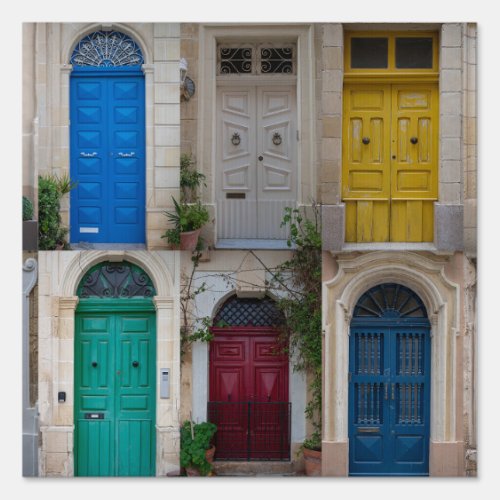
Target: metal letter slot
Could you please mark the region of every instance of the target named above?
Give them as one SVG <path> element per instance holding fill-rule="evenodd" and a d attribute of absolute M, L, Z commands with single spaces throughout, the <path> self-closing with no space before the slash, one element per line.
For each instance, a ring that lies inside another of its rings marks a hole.
<path fill-rule="evenodd" d="M 226 193 L 226 199 L 245 199 L 246 197 L 246 193 Z"/>
<path fill-rule="evenodd" d="M 95 157 L 99 154 L 96 152 L 89 153 L 81 152 L 80 151 L 80 155 L 81 157 L 90 158 Z"/>
<path fill-rule="evenodd" d="M 135 152 L 125 153 L 119 152 L 118 155 L 120 157 L 124 157 L 122 158 L 129 157 L 135 157 Z"/>
<path fill-rule="evenodd" d="M 358 430 L 359 433 L 375 433 L 379 432 L 379 428 L 377 427 L 359 427 Z"/>
<path fill-rule="evenodd" d="M 168 368 L 161 368 L 160 371 L 160 398 L 164 399 L 168 399 L 170 396 L 170 386 L 169 381 L 170 369 Z"/>
<path fill-rule="evenodd" d="M 85 413 L 84 417 L 85 419 L 96 420 L 100 420 L 104 419 L 104 413 Z"/>

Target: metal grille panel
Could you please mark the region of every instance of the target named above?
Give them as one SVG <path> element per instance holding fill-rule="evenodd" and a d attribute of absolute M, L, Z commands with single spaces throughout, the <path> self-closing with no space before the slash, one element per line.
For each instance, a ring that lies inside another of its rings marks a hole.
<path fill-rule="evenodd" d="M 136 265 L 126 262 L 111 262 L 107 261 L 99 264 L 90 269 L 85 275 L 81 281 L 77 291 L 77 295 L 82 298 L 98 297 L 101 298 L 122 298 L 145 297 L 153 297 L 156 293 L 154 286 L 149 276 L 141 269 Z"/>
<path fill-rule="evenodd" d="M 275 302 L 271 298 L 267 297 L 262 299 L 248 298 L 240 298 L 233 296 L 227 300 L 219 310 L 216 315 L 213 322 L 214 326 L 271 326 L 275 327 L 284 323 L 284 317 L 277 307 Z"/>
<path fill-rule="evenodd" d="M 208 402 L 208 420 L 217 425 L 218 431 L 215 436 L 215 460 L 241 460 L 250 461 L 254 460 L 283 461 L 290 460 L 291 403 L 285 402 L 257 402 L 250 401 L 237 403 L 215 402 Z"/>

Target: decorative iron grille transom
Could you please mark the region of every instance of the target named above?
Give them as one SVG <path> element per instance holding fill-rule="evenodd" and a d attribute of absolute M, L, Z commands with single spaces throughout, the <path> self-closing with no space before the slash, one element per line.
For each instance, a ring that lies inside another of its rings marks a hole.
<path fill-rule="evenodd" d="M 153 297 L 156 293 L 154 286 L 149 276 L 141 269 L 136 265 L 126 262 L 111 262 L 107 261 L 91 268 L 85 275 L 81 281 L 77 291 L 77 295 L 82 298 L 88 298 L 92 297 L 103 298 L 122 298 L 145 297 Z"/>
<path fill-rule="evenodd" d="M 218 72 L 220 75 L 239 74 L 293 74 L 295 71 L 295 65 L 294 61 L 295 53 L 295 47 L 288 44 L 280 46 L 258 45 L 245 44 L 245 46 L 219 46 L 218 51 Z"/>
<path fill-rule="evenodd" d="M 427 318 L 427 314 L 425 306 L 420 298 L 412 291 L 403 285 L 395 284 L 382 284 L 374 287 L 363 294 L 355 306 L 353 318 L 365 318 L 369 317 L 376 318 Z"/>
<path fill-rule="evenodd" d="M 250 298 L 240 298 L 233 296 L 224 303 L 215 316 L 213 323 L 214 326 L 270 326 L 275 327 L 284 323 L 284 317 L 277 307 L 274 301 L 269 296 L 262 299 Z"/>
<path fill-rule="evenodd" d="M 106 31 L 97 31 L 85 37 L 79 42 L 74 50 L 70 60 L 71 64 L 75 66 L 111 67 L 124 66 L 135 66 L 142 65 L 144 61 L 141 49 L 134 40 L 127 35 L 116 31 L 104 32 Z"/>

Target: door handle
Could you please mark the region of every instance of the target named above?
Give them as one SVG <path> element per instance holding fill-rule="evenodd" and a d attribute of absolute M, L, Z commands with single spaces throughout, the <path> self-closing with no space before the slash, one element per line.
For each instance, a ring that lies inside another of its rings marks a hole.
<path fill-rule="evenodd" d="M 362 139 L 362 143 L 366 145 L 368 145 L 370 142 L 370 138 L 368 137 L 363 137 Z"/>
<path fill-rule="evenodd" d="M 133 367 L 137 367 L 139 366 L 139 362 L 137 361 L 133 361 L 132 364 Z"/>
<path fill-rule="evenodd" d="M 261 161 L 263 161 L 263 157 L 261 154 L 259 157 L 258 155 L 258 160 Z"/>
<path fill-rule="evenodd" d="M 411 143 L 415 145 L 416 144 L 418 143 L 418 138 L 416 137 L 411 137 L 410 140 Z"/>

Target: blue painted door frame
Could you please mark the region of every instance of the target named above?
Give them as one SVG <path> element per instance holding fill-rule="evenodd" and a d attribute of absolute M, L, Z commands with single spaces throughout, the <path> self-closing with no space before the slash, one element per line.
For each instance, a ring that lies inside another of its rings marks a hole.
<path fill-rule="evenodd" d="M 430 326 L 427 318 L 386 318 L 353 319 L 351 323 L 349 347 L 349 475 L 428 475 L 430 416 Z"/>
<path fill-rule="evenodd" d="M 144 76 L 139 68 L 90 68 L 84 67 L 73 70 L 70 83 L 70 178 L 79 184 L 70 193 L 70 237 L 72 243 L 84 242 L 97 243 L 145 243 L 145 91 Z"/>

